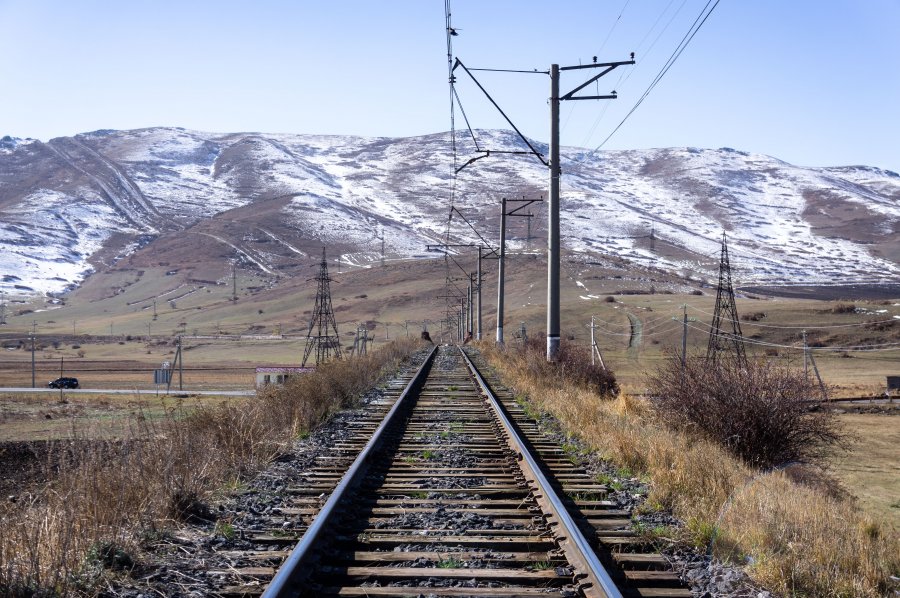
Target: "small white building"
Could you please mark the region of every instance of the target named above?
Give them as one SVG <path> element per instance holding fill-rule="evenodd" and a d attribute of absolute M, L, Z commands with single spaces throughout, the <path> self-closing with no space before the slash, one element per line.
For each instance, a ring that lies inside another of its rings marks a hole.
<path fill-rule="evenodd" d="M 256 369 L 256 388 L 260 389 L 270 385 L 282 385 L 291 377 L 314 371 L 315 368 L 309 367 L 273 366 L 258 366 Z"/>

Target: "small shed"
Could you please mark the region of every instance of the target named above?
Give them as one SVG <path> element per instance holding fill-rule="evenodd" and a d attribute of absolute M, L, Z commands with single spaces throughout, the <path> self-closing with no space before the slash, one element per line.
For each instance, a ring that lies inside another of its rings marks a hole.
<path fill-rule="evenodd" d="M 314 371 L 315 368 L 309 367 L 279 366 L 258 366 L 256 369 L 256 387 L 259 389 L 273 384 L 278 385 L 282 385 L 291 377 Z"/>

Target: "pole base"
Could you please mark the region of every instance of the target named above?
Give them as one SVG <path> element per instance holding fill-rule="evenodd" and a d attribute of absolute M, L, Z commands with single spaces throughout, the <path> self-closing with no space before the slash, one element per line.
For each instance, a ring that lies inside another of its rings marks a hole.
<path fill-rule="evenodd" d="M 553 336 L 547 335 L 547 361 L 552 362 L 557 361 L 559 352 L 560 338 L 559 336 Z"/>

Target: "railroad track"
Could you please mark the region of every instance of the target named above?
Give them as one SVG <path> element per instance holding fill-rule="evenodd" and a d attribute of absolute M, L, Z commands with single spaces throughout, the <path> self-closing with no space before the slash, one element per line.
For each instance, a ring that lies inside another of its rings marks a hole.
<path fill-rule="evenodd" d="M 338 443 L 306 473 L 303 483 L 291 488 L 290 505 L 281 507 L 271 527 L 245 536 L 257 549 L 231 555 L 242 564 L 226 573 L 242 582 L 217 591 L 221 595 L 306 596 L 489 596 L 493 597 L 560 596 L 610 596 L 685 597 L 692 595 L 651 546 L 628 529 L 631 515 L 606 498 L 608 489 L 590 476 L 555 442 L 545 438 L 507 391 L 494 392 L 459 347 L 437 347 L 403 389 L 397 383 L 364 420 L 357 420 L 353 436 Z"/>

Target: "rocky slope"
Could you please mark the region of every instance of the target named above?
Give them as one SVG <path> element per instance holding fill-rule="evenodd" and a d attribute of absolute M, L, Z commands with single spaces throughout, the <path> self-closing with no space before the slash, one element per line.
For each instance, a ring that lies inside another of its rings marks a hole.
<path fill-rule="evenodd" d="M 128 131 L 101 131 L 43 141 L 0 138 L 0 291 L 7 293 L 60 292 L 75 286 L 93 273 L 113 268 L 126 255 L 148 265 L 204 261 L 220 263 L 224 273 L 234 261 L 269 275 L 290 275 L 297 261 L 307 262 L 325 243 L 348 264 L 364 265 L 377 258 L 383 237 L 388 254 L 395 257 L 428 257 L 425 246 L 445 239 L 451 201 L 491 244 L 499 237 L 499 198 L 545 195 L 547 170 L 534 156 L 493 153 L 464 167 L 453 188 L 449 135 L 439 134 L 402 139 L 248 133 L 210 134 L 171 127 Z M 890 280 L 900 273 L 900 176 L 893 172 L 860 166 L 833 168 L 799 168 L 771 157 L 728 149 L 678 148 L 591 153 L 574 147 L 563 149 L 563 242 L 567 250 L 591 260 L 610 255 L 682 274 L 708 276 L 715 272 L 722 230 L 728 230 L 732 258 L 741 281 L 831 283 Z M 522 151 L 527 147 L 509 131 L 477 131 L 480 149 Z M 472 230 L 457 212 L 449 223 L 454 242 L 474 242 Z M 524 219 L 511 219 L 513 249 L 526 245 Z M 459 139 L 459 165 L 480 155 L 469 139 Z M 533 247 L 543 238 L 544 209 L 534 206 Z"/>

